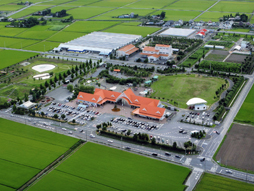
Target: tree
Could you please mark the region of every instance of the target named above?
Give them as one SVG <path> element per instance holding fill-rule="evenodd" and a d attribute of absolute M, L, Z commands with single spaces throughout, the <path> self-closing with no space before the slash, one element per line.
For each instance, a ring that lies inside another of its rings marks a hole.
<path fill-rule="evenodd" d="M 74 120 L 73 118 L 72 123 L 76 123 L 75 118 Z"/>
<path fill-rule="evenodd" d="M 54 114 L 53 118 L 58 119 L 58 115 L 56 114 Z"/>
<path fill-rule="evenodd" d="M 24 99 L 26 103 L 28 100 L 28 96 L 25 92 Z"/>
<path fill-rule="evenodd" d="M 131 133 L 131 130 L 129 129 L 127 132 L 128 137 Z"/>
<path fill-rule="evenodd" d="M 65 116 L 66 117 L 64 113 L 63 115 L 62 113 L 61 117 L 64 121 Z"/>
<path fill-rule="evenodd" d="M 43 112 L 41 112 L 41 116 L 44 117 L 45 113 Z"/>
<path fill-rule="evenodd" d="M 176 149 L 177 147 L 177 143 L 175 141 L 173 144 L 173 148 Z"/>
<path fill-rule="evenodd" d="M 154 138 L 153 137 L 151 142 L 154 146 L 156 143 L 156 139 Z"/>
<path fill-rule="evenodd" d="M 16 110 L 16 105 L 14 104 L 12 110 L 13 108 L 14 113 Z"/>
<path fill-rule="evenodd" d="M 160 15 L 161 19 L 164 19 L 166 14 L 163 10 Z"/>

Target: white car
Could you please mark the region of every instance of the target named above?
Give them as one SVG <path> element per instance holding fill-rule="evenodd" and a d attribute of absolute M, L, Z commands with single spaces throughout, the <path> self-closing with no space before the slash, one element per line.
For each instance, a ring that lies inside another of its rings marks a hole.
<path fill-rule="evenodd" d="M 71 131 L 69 131 L 68 134 L 73 134 L 73 132 Z"/>
<path fill-rule="evenodd" d="M 113 140 L 108 140 L 109 143 L 113 143 Z"/>
<path fill-rule="evenodd" d="M 66 128 L 62 128 L 63 132 L 64 131 L 68 130 Z"/>
<path fill-rule="evenodd" d="M 95 138 L 95 135 L 91 134 L 90 135 L 91 138 Z"/>
<path fill-rule="evenodd" d="M 232 174 L 234 173 L 230 170 L 225 170 L 226 173 Z"/>

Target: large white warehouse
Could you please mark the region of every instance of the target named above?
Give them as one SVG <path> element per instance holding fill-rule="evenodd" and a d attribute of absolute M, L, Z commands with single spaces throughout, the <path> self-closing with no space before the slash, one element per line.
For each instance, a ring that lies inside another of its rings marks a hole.
<path fill-rule="evenodd" d="M 101 55 L 109 55 L 112 51 L 120 48 L 126 45 L 134 42 L 143 37 L 140 35 L 121 34 L 117 33 L 99 32 L 94 32 L 87 35 L 78 38 L 73 40 L 66 43 L 62 43 L 58 46 L 59 47 L 54 49 L 54 51 L 59 51 L 63 50 L 68 51 L 83 53 L 86 52 L 97 53 Z"/>

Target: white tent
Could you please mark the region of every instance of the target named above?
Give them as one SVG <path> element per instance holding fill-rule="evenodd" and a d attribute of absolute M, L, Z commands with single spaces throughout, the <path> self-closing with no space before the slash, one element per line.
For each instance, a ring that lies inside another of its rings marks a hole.
<path fill-rule="evenodd" d="M 186 103 L 188 106 L 192 105 L 201 104 L 205 104 L 208 102 L 203 99 L 199 98 L 193 98 L 191 99 Z"/>
<path fill-rule="evenodd" d="M 109 89 L 112 90 L 112 91 L 116 89 L 117 87 L 118 86 L 114 86 Z"/>

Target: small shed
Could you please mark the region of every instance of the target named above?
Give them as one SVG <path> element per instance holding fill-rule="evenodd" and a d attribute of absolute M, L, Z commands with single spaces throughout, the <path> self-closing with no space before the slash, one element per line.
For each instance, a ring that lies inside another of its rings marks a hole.
<path fill-rule="evenodd" d="M 154 80 L 158 80 L 158 76 L 154 76 L 153 79 Z"/>
<path fill-rule="evenodd" d="M 115 72 L 119 73 L 120 71 L 120 69 L 114 69 L 114 73 Z"/>
<path fill-rule="evenodd" d="M 152 81 L 150 80 L 146 81 L 145 82 L 146 86 L 147 85 L 152 83 Z"/>

